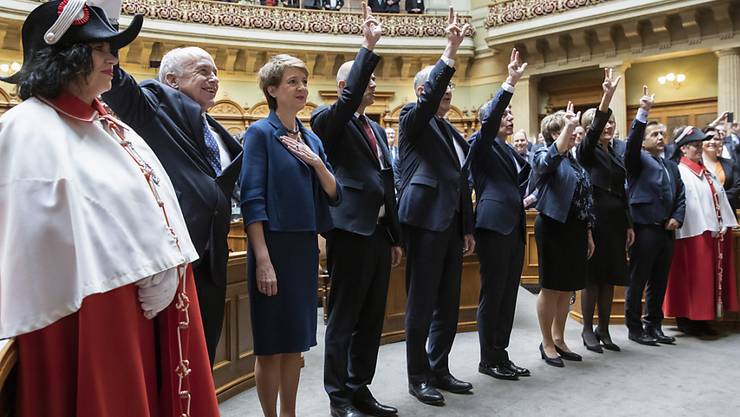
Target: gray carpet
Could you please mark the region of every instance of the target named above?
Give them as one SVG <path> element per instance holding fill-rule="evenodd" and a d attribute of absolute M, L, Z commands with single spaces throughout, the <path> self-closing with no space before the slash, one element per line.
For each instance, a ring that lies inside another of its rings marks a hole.
<path fill-rule="evenodd" d="M 613 325 L 610 330 L 614 341 L 622 347 L 622 352 L 598 354 L 585 350 L 581 342 L 579 323 L 571 320 L 567 327 L 567 341 L 573 350 L 584 355 L 584 362 L 567 362 L 564 369 L 547 366 L 539 357 L 538 347 L 540 339 L 535 310 L 535 296 L 520 288 L 517 314 L 509 352 L 512 360 L 532 371 L 532 377 L 516 381 L 500 381 L 478 373 L 478 341 L 476 333 L 462 333 L 457 335 L 450 359 L 452 374 L 474 384 L 474 393 L 470 395 L 445 394 L 446 406 L 436 407 L 421 404 L 407 393 L 405 365 L 405 346 L 403 342 L 381 346 L 377 371 L 371 390 L 379 401 L 398 407 L 400 417 L 534 416 L 539 417 L 575 416 L 726 417 L 740 417 L 740 333 L 725 333 L 724 337 L 711 341 L 682 337 L 670 328 L 664 330 L 679 339 L 675 346 L 646 347 L 628 341 L 624 325 Z M 306 354 L 298 396 L 298 417 L 329 416 L 329 403 L 322 384 L 324 326 L 319 324 L 319 345 Z M 221 404 L 222 417 L 262 417 L 255 389 L 251 389 Z"/>

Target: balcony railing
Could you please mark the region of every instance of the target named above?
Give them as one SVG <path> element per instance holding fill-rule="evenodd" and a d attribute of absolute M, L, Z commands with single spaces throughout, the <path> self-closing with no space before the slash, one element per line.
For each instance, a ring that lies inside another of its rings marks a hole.
<path fill-rule="evenodd" d="M 339 35 L 350 35 L 359 34 L 362 17 L 360 13 L 259 6 L 201 0 L 123 0 L 122 11 L 124 15 L 144 14 L 148 18 L 238 28 Z M 380 18 L 382 23 L 384 36 L 393 37 L 445 37 L 446 16 L 434 15 L 382 14 Z M 462 23 L 471 22 L 470 16 L 459 16 Z M 467 36 L 472 36 L 475 32 L 471 30 Z"/>
<path fill-rule="evenodd" d="M 536 18 L 537 17 L 551 15 L 565 12 L 606 2 L 611 0 L 501 0 L 493 5 L 489 6 L 489 12 L 484 25 L 487 29 L 508 24 L 520 22 Z"/>

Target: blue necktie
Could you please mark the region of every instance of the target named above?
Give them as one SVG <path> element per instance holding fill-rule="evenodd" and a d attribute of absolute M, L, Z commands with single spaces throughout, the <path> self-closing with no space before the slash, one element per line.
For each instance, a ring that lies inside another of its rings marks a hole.
<path fill-rule="evenodd" d="M 206 147 L 206 157 L 209 163 L 214 170 L 217 176 L 221 174 L 222 170 L 220 159 L 220 153 L 218 145 L 209 127 L 206 119 L 204 117 L 204 140 Z"/>

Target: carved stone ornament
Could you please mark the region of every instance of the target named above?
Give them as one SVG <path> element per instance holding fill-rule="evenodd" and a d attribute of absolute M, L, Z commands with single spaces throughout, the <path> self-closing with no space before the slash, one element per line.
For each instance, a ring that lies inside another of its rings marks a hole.
<path fill-rule="evenodd" d="M 485 22 L 485 27 L 488 28 L 529 20 L 537 17 L 566 12 L 575 9 L 594 5 L 606 2 L 611 0 L 509 0 L 507 1 L 500 1 L 493 5 L 489 6 L 489 12 Z"/>
<path fill-rule="evenodd" d="M 214 1 L 192 0 L 123 0 L 122 13 L 126 15 L 144 14 L 146 18 L 204 24 L 215 26 L 224 26 L 279 31 L 340 35 L 359 35 L 363 16 L 359 13 L 336 12 L 328 11 L 246 5 Z M 384 14 L 381 17 L 383 28 L 383 36 L 392 37 L 445 37 L 446 16 L 427 15 Z M 470 16 L 459 16 L 461 24 L 472 22 Z M 475 31 L 471 28 L 466 35 L 472 37 Z"/>

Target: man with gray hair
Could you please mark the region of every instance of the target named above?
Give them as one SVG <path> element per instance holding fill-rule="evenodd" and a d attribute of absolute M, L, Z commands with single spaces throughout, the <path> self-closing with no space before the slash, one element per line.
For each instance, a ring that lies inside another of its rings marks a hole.
<path fill-rule="evenodd" d="M 228 253 L 227 237 L 231 212 L 230 198 L 241 167 L 241 147 L 222 126 L 205 112 L 214 104 L 219 84 L 216 66 L 211 56 L 201 48 L 188 47 L 171 50 L 162 58 L 158 80 L 147 80 L 138 85 L 132 76 L 116 65 L 111 90 L 103 95 L 104 100 L 119 117 L 144 138 L 162 163 L 173 183 L 192 240 L 200 259 L 193 263 L 193 270 L 209 356 L 212 366 L 223 323 Z"/>
<path fill-rule="evenodd" d="M 311 128 L 322 140 L 327 157 L 343 187 L 343 203 L 330 208 L 335 229 L 326 234 L 327 262 L 331 283 L 328 305 L 328 320 L 325 337 L 324 386 L 329 397 L 332 417 L 391 416 L 397 413 L 396 408 L 380 404 L 368 390 L 374 376 L 384 318 L 391 266 L 397 266 L 401 261 L 400 234 L 393 181 L 392 160 L 384 130 L 364 113 L 374 101 L 376 84 L 373 70 L 381 58 L 372 51 L 381 36 L 382 28 L 366 7 L 364 11 L 363 44 L 354 61 L 344 63 L 337 72 L 337 101 L 332 105 L 318 108 L 312 115 Z"/>
<path fill-rule="evenodd" d="M 407 256 L 406 282 L 407 286 L 407 303 L 405 320 L 409 392 L 421 402 L 434 405 L 442 405 L 445 399 L 436 388 L 455 393 L 466 393 L 472 389 L 472 384 L 458 380 L 450 373 L 448 358 L 456 334 L 461 287 L 462 257 L 474 251 L 472 206 L 467 167 L 465 163 L 468 146 L 462 136 L 443 118 L 450 108 L 453 88 L 450 82 L 455 71 L 454 62 L 457 50 L 464 39 L 468 26 L 459 27 L 454 11 L 450 8 L 447 27 L 448 41 L 445 51 L 436 65 L 424 69 L 416 75 L 414 83 L 417 99 L 403 108 L 400 115 L 399 134 L 401 184 L 399 202 L 399 217 L 402 225 Z"/>

